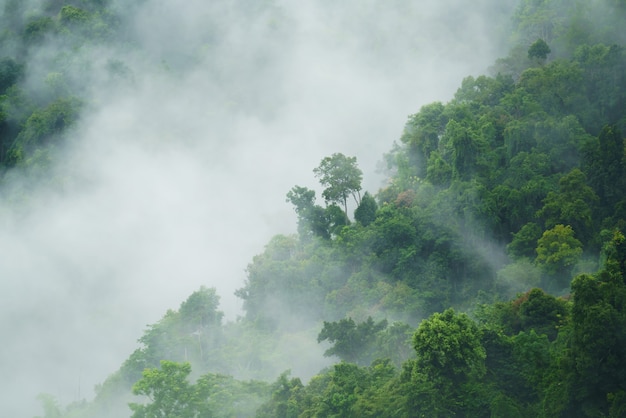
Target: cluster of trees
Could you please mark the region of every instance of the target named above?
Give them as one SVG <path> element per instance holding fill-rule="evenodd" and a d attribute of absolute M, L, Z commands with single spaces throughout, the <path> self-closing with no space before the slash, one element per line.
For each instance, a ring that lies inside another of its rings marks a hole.
<path fill-rule="evenodd" d="M 90 50 L 113 41 L 123 32 L 122 16 L 111 8 L 108 1 L 88 0 L 73 2 L 54 1 L 28 2 L 9 0 L 3 3 L 0 19 L 2 28 L 0 54 L 0 181 L 12 169 L 34 175 L 40 174 L 49 168 L 57 150 L 63 147 L 65 137 L 85 106 L 85 94 L 93 80 L 88 75 L 94 64 L 87 59 Z M 109 62 L 106 70 L 112 75 L 116 72 L 115 63 Z M 39 53 L 45 49 L 48 54 Z M 69 55 L 68 50 L 76 52 Z"/>
<path fill-rule="evenodd" d="M 567 417 L 622 417 L 626 409 L 626 347 L 624 343 L 626 336 L 626 239 L 621 232 L 616 232 L 603 250 L 604 264 L 599 273 L 578 275 L 572 282 L 572 295 L 557 298 L 536 287 L 507 302 L 479 305 L 471 317 L 450 308 L 422 320 L 416 328 L 400 323 L 375 322 L 370 318 L 358 324 L 351 318 L 325 323 L 318 337 L 319 341 L 328 341 L 332 344 L 325 354 L 339 357 L 340 362 L 323 370 L 305 384 L 287 371 L 271 384 L 258 381 L 239 381 L 227 376 L 210 372 L 193 378 L 190 362 L 161 361 L 159 366 L 145 368 L 132 388 L 133 394 L 140 396 L 129 403 L 133 418 L 172 416 L 189 417 L 212 416 L 303 417 Z M 403 350 L 405 358 L 398 358 L 398 352 Z"/>
<path fill-rule="evenodd" d="M 94 402 L 72 404 L 63 411 L 43 396 L 47 417 L 108 416 L 114 399 L 137 417 L 229 415 L 273 417 L 449 417 L 620 417 L 626 413 L 626 243 L 623 232 L 626 228 L 626 55 L 623 25 L 618 24 L 626 12 L 623 2 L 544 1 L 522 0 L 515 14 L 512 53 L 494 65 L 494 76 L 467 77 L 449 103 L 431 103 L 410 116 L 400 141 L 385 157 L 389 170 L 389 183 L 375 194 L 363 191 L 356 158 L 337 153 L 323 159 L 314 172 L 323 187 L 324 206 L 317 204 L 315 190 L 296 185 L 286 194 L 298 217 L 298 234 L 275 236 L 247 267 L 247 281 L 236 293 L 244 301 L 245 316 L 235 323 L 223 324 L 215 291 L 203 288 L 145 332 L 139 349 L 100 387 Z M 57 96 L 21 121 L 3 125 L 1 162 L 7 166 L 36 157 L 38 146 L 73 123 L 81 101 Z M 270 359 L 278 341 L 297 332 L 313 333 L 329 357 L 342 361 L 318 373 L 306 384 L 285 372 L 272 384 L 239 380 L 227 376 L 266 378 L 273 368 Z M 63 25 L 69 32 L 105 15 L 95 1 L 92 9 L 62 8 L 23 27 L 23 43 L 40 42 Z M 0 62 L 4 116 L 25 101 L 11 98 L 25 64 L 13 58 Z"/>
<path fill-rule="evenodd" d="M 621 417 L 626 411 L 625 383 L 626 349 L 624 345 L 626 313 L 624 307 L 626 292 L 625 270 L 626 242 L 621 232 L 616 232 L 605 250 L 606 261 L 603 269 L 597 274 L 581 274 L 572 281 L 572 295 L 565 298 L 556 298 L 535 287 L 511 301 L 480 305 L 474 315 L 476 319 L 450 309 L 432 315 L 419 324 L 410 341 L 414 351 L 413 356 L 396 369 L 389 360 L 377 359 L 367 366 L 360 366 L 350 360 L 351 352 L 346 352 L 340 363 L 316 376 L 305 386 L 297 379 L 288 380 L 284 375 L 274 384 L 271 400 L 260 409 L 257 416 L 298 417 L 332 416 L 337 417 L 597 417 Z M 348 337 L 335 343 L 336 349 L 348 341 Z"/>
<path fill-rule="evenodd" d="M 293 299 L 292 311 L 303 310 L 297 294 L 311 295 L 318 318 L 339 318 L 372 308 L 396 315 L 438 312 L 451 305 L 464 309 L 486 293 L 491 298 L 509 297 L 536 285 L 550 292 L 567 293 L 573 273 L 596 270 L 600 251 L 613 228 L 624 229 L 626 216 L 626 162 L 624 151 L 626 88 L 626 53 L 621 45 L 583 44 L 567 50 L 567 43 L 558 43 L 559 59 L 550 59 L 551 47 L 542 38 L 527 45 L 523 71 L 500 72 L 494 77 L 467 77 L 449 104 L 431 103 L 410 117 L 400 144 L 386 156 L 392 174 L 389 185 L 372 198 L 367 192 L 357 205 L 352 224 L 347 216 L 346 199 L 355 191 L 329 173 L 330 161 L 340 168 L 340 157 L 346 170 L 351 163 L 339 154 L 327 158 L 314 173 L 327 172 L 322 182 L 326 207 L 316 205 L 314 191 L 296 185 L 287 195 L 299 217 L 299 238 L 279 238 L 290 250 L 272 244 L 250 264 L 248 284 L 239 292 L 245 302 L 248 319 L 261 319 L 268 314 L 264 300 L 284 288 Z M 273 273 L 277 269 L 290 272 L 287 279 Z M 530 20 L 521 20 L 520 27 L 529 32 Z M 342 204 L 346 216 L 342 217 L 336 203 Z M 541 2 L 547 8 L 556 6 L 555 2 Z M 351 177 L 358 184 L 358 172 Z"/>

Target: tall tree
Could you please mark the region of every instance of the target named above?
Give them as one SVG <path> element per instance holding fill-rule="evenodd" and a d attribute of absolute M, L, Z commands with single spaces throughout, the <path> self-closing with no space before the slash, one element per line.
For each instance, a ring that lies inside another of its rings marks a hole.
<path fill-rule="evenodd" d="M 586 416 L 623 416 L 624 398 L 626 391 L 626 321 L 626 299 L 625 268 L 624 235 L 619 231 L 615 231 L 611 242 L 607 243 L 605 269 L 595 275 L 581 274 L 572 281 L 573 305 L 572 311 L 573 321 L 570 347 L 568 347 L 572 365 L 574 366 L 570 410 L 583 411 Z"/>
<path fill-rule="evenodd" d="M 313 170 L 315 176 L 319 178 L 321 185 L 325 187 L 322 195 L 327 203 L 337 203 L 343 206 L 346 218 L 348 218 L 347 205 L 348 196 L 352 196 L 355 200 L 356 204 L 359 205 L 361 198 L 360 194 L 362 177 L 362 171 L 357 167 L 356 157 L 347 157 L 341 153 L 334 153 L 332 156 L 324 158 L 318 167 Z"/>
<path fill-rule="evenodd" d="M 486 352 L 481 343 L 481 334 L 476 324 L 465 314 L 458 314 L 452 309 L 448 309 L 441 313 L 436 313 L 421 323 L 414 335 L 413 343 L 417 356 L 413 363 L 412 378 L 414 389 L 410 396 L 409 402 L 420 410 L 421 416 L 443 417 L 454 416 L 458 413 L 469 412 L 472 395 L 467 392 L 468 387 L 467 383 L 474 379 L 479 379 L 486 373 L 485 364 Z"/>
<path fill-rule="evenodd" d="M 376 212 L 378 208 L 376 201 L 368 192 L 365 192 L 361 201 L 361 202 L 354 212 L 354 219 L 364 226 L 368 226 L 375 220 L 376 216 Z"/>

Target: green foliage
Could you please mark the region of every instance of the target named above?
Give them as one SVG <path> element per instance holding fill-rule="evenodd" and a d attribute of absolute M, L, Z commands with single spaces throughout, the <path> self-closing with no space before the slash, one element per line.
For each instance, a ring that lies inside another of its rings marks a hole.
<path fill-rule="evenodd" d="M 62 24 L 71 26 L 72 25 L 82 25 L 88 22 L 90 18 L 89 13 L 79 8 L 69 5 L 62 7 L 59 14 L 59 19 Z"/>
<path fill-rule="evenodd" d="M 261 407 L 257 412 L 257 417 L 400 417 L 405 416 L 404 397 L 398 389 L 397 371 L 388 361 L 378 360 L 368 367 L 362 367 L 348 363 L 338 363 L 328 370 L 312 378 L 308 386 L 303 386 L 298 379 L 288 379 L 286 373 L 282 374 L 274 385 L 272 399 Z"/>
<path fill-rule="evenodd" d="M 521 303 L 519 311 L 522 329 L 530 329 L 546 336 L 551 339 L 555 339 L 559 327 L 564 324 L 567 313 L 567 308 L 564 302 L 551 295 L 547 294 L 540 289 L 534 288 L 527 293 L 525 301 Z"/>
<path fill-rule="evenodd" d="M 191 367 L 189 363 L 178 363 L 162 360 L 159 369 L 145 369 L 141 378 L 133 387 L 133 394 L 147 397 L 148 403 L 143 404 L 131 402 L 128 407 L 133 411 L 132 418 L 178 418 L 217 417 L 224 418 L 243 415 L 250 416 L 267 394 L 267 385 L 253 382 L 237 382 L 231 377 L 213 374 L 202 375 L 194 384 L 189 381 Z"/>
<path fill-rule="evenodd" d="M 514 400 L 507 396 L 502 394 L 498 394 L 492 401 L 490 407 L 491 414 L 491 418 L 522 418 L 523 416 L 518 405 Z"/>
<path fill-rule="evenodd" d="M 362 198 L 360 203 L 356 209 L 354 213 L 354 219 L 362 225 L 366 227 L 372 223 L 376 218 L 376 214 L 378 207 L 375 199 L 368 193 L 370 192 L 365 192 Z"/>
<path fill-rule="evenodd" d="M 257 410 L 255 416 L 259 418 L 286 418 L 297 417 L 299 413 L 298 403 L 302 402 L 302 394 L 304 386 L 298 378 L 288 379 L 289 372 L 284 372 L 279 377 L 276 382 L 271 385 L 271 399 Z"/>
<path fill-rule="evenodd" d="M 298 217 L 298 230 L 299 234 L 302 239 L 307 239 L 313 236 L 321 237 L 326 239 L 330 239 L 329 222 L 325 209 L 315 204 L 315 191 L 309 189 L 304 187 L 294 186 L 287 194 L 287 201 L 292 203 Z"/>
<path fill-rule="evenodd" d="M 464 313 L 456 314 L 453 309 L 447 309 L 442 314 L 436 313 L 420 324 L 413 338 L 413 345 L 417 354 L 415 369 L 426 375 L 428 379 L 440 388 L 444 389 L 467 382 L 471 377 L 481 377 L 485 372 L 485 351 L 480 342 L 480 333 L 475 323 Z"/>
<path fill-rule="evenodd" d="M 445 107 L 442 103 L 437 102 L 422 107 L 419 113 L 410 116 L 401 138 L 402 142 L 408 146 L 409 161 L 413 169 L 414 166 L 418 171 L 415 174 L 420 177 L 426 177 L 426 161 L 428 161 L 432 152 L 436 151 L 439 147 L 439 139 L 442 136 L 448 121 L 444 111 Z M 410 176 L 411 172 L 402 173 Z"/>
<path fill-rule="evenodd" d="M 48 17 L 43 17 L 33 20 L 26 24 L 23 35 L 24 41 L 27 44 L 38 44 L 44 41 L 46 35 L 51 34 L 55 29 L 55 23 L 52 18 Z"/>
<path fill-rule="evenodd" d="M 198 290 L 191 294 L 186 301 L 181 304 L 179 311 L 181 319 L 190 330 L 197 331 L 220 326 L 223 313 L 218 310 L 219 298 L 214 288 L 209 289 L 203 286 Z"/>
<path fill-rule="evenodd" d="M 626 183 L 626 159 L 624 139 L 620 131 L 614 126 L 605 126 L 596 140 L 588 145 L 585 154 L 585 162 L 584 166 L 589 184 L 597 195 L 599 202 L 598 211 L 601 218 L 614 217 L 616 204 L 625 198 Z"/>
<path fill-rule="evenodd" d="M 23 155 L 45 145 L 54 139 L 75 122 L 80 108 L 80 102 L 74 98 L 57 100 L 46 107 L 36 111 L 27 119 L 24 127 L 16 139 L 12 146 L 13 152 Z"/>
<path fill-rule="evenodd" d="M 569 280 L 571 271 L 582 255 L 582 245 L 580 241 L 574 237 L 574 232 L 571 226 L 559 224 L 550 229 L 545 231 L 542 236 L 537 242 L 537 256 L 535 260 L 538 265 L 548 274 L 557 280 L 553 285 L 562 286 Z"/>
<path fill-rule="evenodd" d="M 438 417 L 448 416 L 474 409 L 470 404 L 482 406 L 479 397 L 471 393 L 476 387 L 476 383 L 486 372 L 485 364 L 486 352 L 481 343 L 481 334 L 476 324 L 465 314 L 457 314 L 450 308 L 441 313 L 436 313 L 421 323 L 414 334 L 413 343 L 417 356 L 412 366 L 411 379 L 412 388 L 409 397 L 410 405 L 416 408 L 420 415 Z"/>
<path fill-rule="evenodd" d="M 36 397 L 41 403 L 44 413 L 43 417 L 35 417 L 38 418 L 62 418 L 62 413 L 57 401 L 49 394 L 41 394 Z"/>
<path fill-rule="evenodd" d="M 268 244 L 263 254 L 256 256 L 247 268 L 248 278 L 244 287 L 235 293 L 243 300 L 247 318 L 262 327 L 273 328 L 286 325 L 291 321 L 297 322 L 299 320 L 310 322 L 320 318 L 326 287 L 326 274 L 330 286 L 340 286 L 342 278 L 342 270 L 337 271 L 331 254 L 324 252 L 325 245 L 321 242 L 301 243 L 296 237 L 276 236 Z"/>
<path fill-rule="evenodd" d="M 187 380 L 188 376 L 191 372 L 191 367 L 189 363 L 180 364 L 163 360 L 160 369 L 146 369 L 143 373 L 143 377 L 133 387 L 133 394 L 146 396 L 151 402 L 145 405 L 134 403 L 129 405 L 133 413 L 132 418 L 192 418 L 197 416 L 196 409 L 199 401 L 198 396 L 193 387 Z"/>
<path fill-rule="evenodd" d="M 189 296 L 187 300 L 181 303 L 179 311 L 169 310 L 159 322 L 148 326 L 144 334 L 139 340 L 143 347 L 133 352 L 120 369 L 124 381 L 131 384 L 138 379 L 145 368 L 153 368 L 159 366 L 161 360 L 166 360 L 178 362 L 190 362 L 202 368 L 210 366 L 215 370 L 225 370 L 223 359 L 216 355 L 217 348 L 223 343 L 223 334 L 221 321 L 223 314 L 218 308 L 219 298 L 214 289 L 202 287 Z"/>
<path fill-rule="evenodd" d="M 324 356 L 337 356 L 343 361 L 363 365 L 367 365 L 374 360 L 375 348 L 375 344 L 378 336 L 388 325 L 387 321 L 383 320 L 376 323 L 370 316 L 366 321 L 358 324 L 356 324 L 352 318 L 343 319 L 337 322 L 328 322 L 324 321 L 324 325 L 317 338 L 318 342 L 327 341 L 333 345 L 325 351 Z"/>
<path fill-rule="evenodd" d="M 592 235 L 593 220 L 592 215 L 592 205 L 599 199 L 590 187 L 586 185 L 586 177 L 580 170 L 576 168 L 564 176 L 559 181 L 559 188 L 558 192 L 549 192 L 545 199 L 543 208 L 538 212 L 538 216 L 544 218 L 546 228 L 552 228 L 558 224 L 570 225 L 577 232 L 577 236 L 587 242 Z"/>
<path fill-rule="evenodd" d="M 547 57 L 551 50 L 547 43 L 542 39 L 538 39 L 529 47 L 528 52 L 528 59 L 536 59 L 541 61 L 545 61 Z"/>
<path fill-rule="evenodd" d="M 5 94 L 6 90 L 10 87 L 17 83 L 22 77 L 24 72 L 24 66 L 13 59 L 9 57 L 5 57 L 0 60 L 0 94 Z"/>
<path fill-rule="evenodd" d="M 624 281 L 623 246 L 624 239 L 622 232 L 616 232 L 609 246 L 605 270 L 595 275 L 579 275 L 572 282 L 572 290 L 574 297 L 572 312 L 571 358 L 574 369 L 571 377 L 573 390 L 570 401 L 573 408 L 580 408 L 589 416 L 608 415 L 613 411 L 619 410 L 623 388 L 626 382 L 623 372 L 626 368 L 626 351 L 624 343 L 626 339 L 626 285 Z"/>
<path fill-rule="evenodd" d="M 362 172 L 358 167 L 356 161 L 356 157 L 347 157 L 340 153 L 336 153 L 331 156 L 323 159 L 318 167 L 313 170 L 316 177 L 320 179 L 321 186 L 325 187 L 322 195 L 327 203 L 337 203 L 342 205 L 347 219 L 347 202 L 348 196 L 353 196 L 358 206 L 360 202 L 360 195 L 362 176 Z"/>

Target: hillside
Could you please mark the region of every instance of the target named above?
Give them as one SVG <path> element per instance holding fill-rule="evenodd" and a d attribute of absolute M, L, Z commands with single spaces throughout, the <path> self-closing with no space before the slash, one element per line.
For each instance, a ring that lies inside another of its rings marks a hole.
<path fill-rule="evenodd" d="M 622 26 L 626 5 L 614 1 L 567 2 L 522 0 L 513 12 L 509 55 L 494 62 L 489 75 L 464 77 L 451 100 L 429 103 L 410 116 L 397 142 L 383 155 L 385 183 L 379 190 L 366 190 L 358 160 L 337 150 L 309 168 L 321 184 L 293 185 L 283 193 L 295 212 L 297 234 L 276 234 L 248 264 L 245 283 L 234 293 L 244 303 L 241 317 L 225 321 L 216 287 L 203 286 L 145 330 L 138 347 L 119 368 L 97 387 L 95 398 L 61 405 L 51 395 L 40 395 L 45 417 L 155 416 L 365 417 L 456 416 L 479 417 L 621 417 L 625 412 L 626 370 L 626 143 L 626 31 Z M 50 3 L 40 16 L 5 32 L 5 44 L 13 47 L 1 64 L 3 197 L 16 204 L 37 195 L 29 184 L 57 190 L 90 184 L 55 164 L 72 145 L 72 126 L 96 104 L 80 93 L 91 83 L 65 80 L 72 73 L 50 71 L 43 86 L 20 85 L 31 44 L 53 38 L 70 48 L 99 48 L 122 39 L 133 49 L 134 36 L 124 15 L 112 13 L 102 1 L 73 5 Z M 125 84 L 133 78 L 122 61 L 109 61 L 105 66 L 110 76 Z M 167 71 L 185 75 L 191 58 L 171 52 Z M 280 96 L 262 117 L 277 118 Z M 19 11 L 19 2 L 5 6 L 4 20 Z M 240 112 L 249 113 L 261 102 L 242 101 Z"/>

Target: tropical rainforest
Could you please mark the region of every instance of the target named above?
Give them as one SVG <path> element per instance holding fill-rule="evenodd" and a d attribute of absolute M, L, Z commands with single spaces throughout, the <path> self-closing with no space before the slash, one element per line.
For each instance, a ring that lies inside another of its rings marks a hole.
<path fill-rule="evenodd" d="M 428 103 L 409 116 L 402 134 L 382 157 L 387 182 L 378 190 L 362 190 L 363 174 L 355 157 L 336 152 L 310 167 L 323 191 L 318 201 L 315 184 L 292 186 L 281 203 L 293 206 L 297 219 L 297 234 L 274 236 L 246 268 L 246 282 L 235 292 L 243 304 L 243 314 L 237 321 L 225 321 L 216 288 L 202 287 L 146 328 L 135 351 L 96 390 L 95 398 L 63 405 L 45 392 L 38 397 L 44 418 L 133 417 L 626 417 L 626 25 L 626 2 L 615 0 L 576 1 L 521 0 L 509 20 L 509 54 L 493 63 L 487 75 L 465 77 L 450 101 Z M 72 178 L 49 169 L 70 143 L 69 135 L 76 121 L 92 106 L 83 94 L 93 80 L 73 77 L 70 66 L 89 68 L 89 63 L 72 62 L 72 51 L 121 42 L 132 51 L 134 35 L 122 15 L 106 0 L 47 1 L 36 13 L 27 13 L 27 2 L 8 0 L 4 6 L 0 68 L 0 184 L 3 199 L 18 202 L 30 198 L 29 182 L 60 188 Z M 316 339 L 330 365 L 304 378 L 287 369 L 275 374 L 276 356 L 287 357 L 295 365 L 306 360 L 300 341 Z M 43 57 L 47 73 L 38 86 L 21 82 L 33 48 L 49 39 L 63 44 L 64 55 Z M 133 79 L 123 60 L 104 63 L 107 78 L 123 83 Z M 28 179 L 17 184 L 8 180 L 18 176 Z"/>

